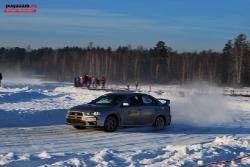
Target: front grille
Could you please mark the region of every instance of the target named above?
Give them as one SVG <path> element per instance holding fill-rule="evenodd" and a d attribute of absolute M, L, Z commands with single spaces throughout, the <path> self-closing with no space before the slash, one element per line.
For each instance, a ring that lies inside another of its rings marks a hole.
<path fill-rule="evenodd" d="M 66 120 L 67 124 L 77 125 L 86 126 L 96 126 L 96 118 L 95 116 L 91 116 L 93 113 L 86 114 L 85 112 L 75 111 L 71 111 L 67 113 Z"/>
<path fill-rule="evenodd" d="M 79 112 L 77 112 L 76 115 L 78 116 L 82 116 L 83 114 Z"/>

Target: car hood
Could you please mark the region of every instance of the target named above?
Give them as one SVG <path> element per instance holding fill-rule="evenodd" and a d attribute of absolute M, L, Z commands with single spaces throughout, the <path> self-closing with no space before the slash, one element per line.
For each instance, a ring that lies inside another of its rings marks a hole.
<path fill-rule="evenodd" d="M 76 106 L 71 108 L 70 111 L 78 111 L 85 112 L 94 111 L 101 112 L 109 110 L 114 107 L 99 105 L 88 104 L 84 104 L 82 105 Z"/>

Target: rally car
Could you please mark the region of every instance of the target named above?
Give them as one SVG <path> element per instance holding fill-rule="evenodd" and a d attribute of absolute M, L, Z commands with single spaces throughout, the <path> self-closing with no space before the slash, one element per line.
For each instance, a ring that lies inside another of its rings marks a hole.
<path fill-rule="evenodd" d="M 66 122 L 71 125 L 77 129 L 82 129 L 88 127 L 102 127 L 105 131 L 110 132 L 115 131 L 118 127 L 127 126 L 136 126 L 149 125 L 153 126 L 157 131 L 164 128 L 171 123 L 170 104 L 170 100 L 166 99 L 157 99 L 148 94 L 138 93 L 110 93 L 99 97 L 87 104 L 80 105 L 74 107 L 69 110 L 66 116 Z"/>

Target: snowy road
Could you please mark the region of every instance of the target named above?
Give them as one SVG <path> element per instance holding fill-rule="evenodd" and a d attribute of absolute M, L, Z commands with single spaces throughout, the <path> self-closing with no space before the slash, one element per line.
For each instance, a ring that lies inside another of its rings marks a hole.
<path fill-rule="evenodd" d="M 194 166 L 200 164 L 206 164 L 210 162 L 232 159 L 250 154 L 250 109 L 249 98 L 231 97 L 227 97 L 211 94 L 207 94 L 206 96 L 198 95 L 195 90 L 183 89 L 177 86 L 167 87 L 157 86 L 157 88 L 166 92 L 162 94 L 150 93 L 156 97 L 171 98 L 171 103 L 173 119 L 173 124 L 163 131 L 157 132 L 153 131 L 150 127 L 122 128 L 113 133 L 108 133 L 98 129 L 77 130 L 64 124 L 66 111 L 69 107 L 89 101 L 106 92 L 98 91 L 93 91 L 76 89 L 67 84 L 49 83 L 39 83 L 36 85 L 8 85 L 10 88 L 0 88 L 0 165 L 9 166 L 123 166 L 139 166 L 143 165 L 158 166 Z M 246 158 L 238 162 L 243 166 L 248 166 L 250 163 L 250 158 Z M 146 91 L 146 87 L 141 89 Z"/>
<path fill-rule="evenodd" d="M 211 132 L 213 134 L 208 134 L 211 130 L 204 128 L 193 129 L 189 128 L 183 128 L 179 131 L 172 128 L 174 130 L 169 129 L 161 132 L 155 132 L 148 128 L 125 128 L 113 133 L 107 133 L 97 129 L 77 130 L 65 125 L 58 125 L 56 126 L 47 126 L 28 128 L 12 128 L 0 129 L 0 153 L 13 152 L 24 153 L 28 152 L 33 153 L 41 152 L 45 150 L 52 153 L 59 152 L 79 152 L 83 151 L 92 152 L 107 148 L 113 149 L 117 149 L 122 151 L 127 150 L 133 150 L 154 148 L 160 145 L 173 144 L 173 143 L 184 144 L 195 144 L 213 140 L 216 135 L 219 135 Z"/>
<path fill-rule="evenodd" d="M 78 152 L 83 151 L 94 152 L 106 148 L 124 150 L 133 150 L 154 148 L 158 146 L 169 144 L 175 144 L 177 143 L 182 145 L 202 143 L 212 141 L 216 136 L 231 135 L 241 136 L 248 135 L 250 131 L 250 127 L 244 123 L 250 121 L 250 115 L 249 113 L 239 116 L 240 118 L 234 125 L 209 127 L 198 127 L 179 125 L 174 124 L 163 131 L 154 131 L 149 127 L 121 128 L 117 131 L 113 133 L 109 133 L 105 132 L 101 129 L 94 129 L 78 130 L 66 125 L 60 125 L 44 126 L 20 128 L 0 128 L 0 153 L 13 152 L 23 153 L 27 152 L 34 153 L 41 152 L 45 150 L 52 153 L 57 152 Z"/>

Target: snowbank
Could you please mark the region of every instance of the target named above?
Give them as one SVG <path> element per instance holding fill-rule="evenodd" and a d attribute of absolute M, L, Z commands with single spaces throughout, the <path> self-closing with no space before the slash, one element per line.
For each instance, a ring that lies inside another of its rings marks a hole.
<path fill-rule="evenodd" d="M 246 137 L 236 138 L 232 136 L 223 136 L 221 137 L 217 137 L 214 141 L 202 144 L 184 145 L 168 145 L 152 149 L 147 149 L 127 151 L 119 151 L 111 149 L 105 149 L 92 153 L 88 153 L 84 152 L 80 153 L 49 153 L 45 151 L 40 153 L 32 154 L 25 153 L 21 154 L 16 154 L 12 152 L 0 155 L 0 165 L 14 164 L 12 165 L 31 164 L 34 160 L 38 166 L 48 167 L 57 166 L 130 166 L 190 166 L 205 165 L 212 162 L 229 161 L 225 164 L 237 164 L 243 166 L 249 166 L 250 164 L 250 154 L 250 138 Z"/>

